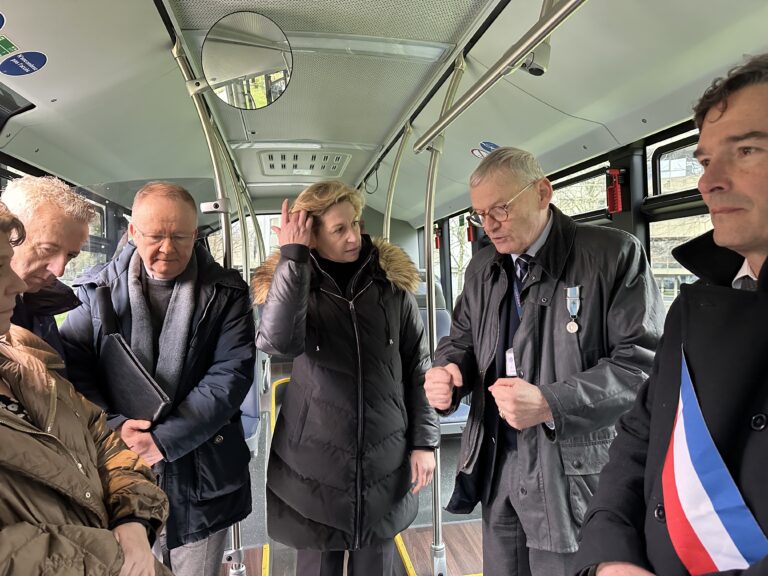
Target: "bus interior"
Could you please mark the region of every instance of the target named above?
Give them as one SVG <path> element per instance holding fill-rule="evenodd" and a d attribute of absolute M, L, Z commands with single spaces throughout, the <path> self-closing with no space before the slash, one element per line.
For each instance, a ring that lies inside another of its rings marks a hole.
<path fill-rule="evenodd" d="M 715 1 L 669 0 L 379 0 L 131 0 L 3 0 L 0 15 L 0 186 L 22 174 L 55 175 L 77 187 L 98 209 L 86 247 L 61 279 L 68 283 L 91 265 L 109 261 L 126 229 L 133 195 L 146 181 L 171 180 L 187 188 L 201 206 L 201 232 L 215 258 L 248 278 L 278 243 L 270 227 L 278 223 L 281 204 L 315 182 L 335 178 L 363 191 L 365 232 L 400 245 L 424 272 L 420 303 L 432 346 L 447 329 L 468 261 L 484 240 L 466 219 L 470 208 L 468 177 L 481 159 L 498 146 L 514 146 L 535 153 L 555 187 L 554 203 L 574 220 L 623 229 L 642 240 L 667 307 L 692 275 L 671 258 L 671 248 L 712 227 L 696 183 L 701 170 L 692 153 L 697 139 L 690 108 L 712 79 L 753 55 L 768 51 L 768 4 L 763 0 Z M 466 409 L 442 424 L 439 477 L 420 496 L 420 512 L 413 526 L 398 537 L 399 574 L 482 574 L 479 509 L 465 517 L 442 512 L 451 491 Z M 293 574 L 293 551 L 269 539 L 265 525 L 264 482 L 271 427 L 284 385 L 290 386 L 290 362 L 259 354 L 249 408 L 254 512 L 234 533 L 221 574 Z M 251 46 L 247 35 L 259 31 L 264 42 Z"/>

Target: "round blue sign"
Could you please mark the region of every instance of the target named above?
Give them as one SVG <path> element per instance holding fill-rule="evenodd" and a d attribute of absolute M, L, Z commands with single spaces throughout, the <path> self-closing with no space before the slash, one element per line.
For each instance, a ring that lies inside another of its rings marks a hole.
<path fill-rule="evenodd" d="M 12 55 L 5 59 L 0 65 L 0 73 L 12 76 L 20 76 L 30 74 L 35 72 L 42 68 L 47 63 L 47 57 L 41 52 L 28 51 Z"/>
<path fill-rule="evenodd" d="M 5 18 L 1 12 L 0 14 L 0 28 L 1 30 L 5 23 Z"/>
<path fill-rule="evenodd" d="M 499 147 L 498 145 L 492 142 L 488 141 L 484 141 L 480 143 L 480 148 L 481 148 L 487 152 L 491 152 Z"/>

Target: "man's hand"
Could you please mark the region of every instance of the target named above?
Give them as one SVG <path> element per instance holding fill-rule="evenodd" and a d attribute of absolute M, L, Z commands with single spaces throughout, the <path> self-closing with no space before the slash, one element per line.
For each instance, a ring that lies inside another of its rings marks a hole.
<path fill-rule="evenodd" d="M 454 362 L 442 367 L 435 367 L 431 368 L 426 372 L 424 388 L 427 398 L 431 406 L 440 410 L 446 410 L 450 408 L 452 402 L 453 388 L 463 386 L 462 374 L 458 366 Z"/>
<path fill-rule="evenodd" d="M 124 562 L 120 572 L 120 576 L 155 576 L 155 559 L 150 548 L 146 528 L 139 522 L 127 522 L 114 528 L 112 532 L 123 550 Z"/>
<path fill-rule="evenodd" d="M 148 431 L 152 426 L 151 422 L 143 420 L 126 420 L 120 429 L 120 435 L 123 440 L 130 449 L 138 454 L 151 466 L 163 460 L 163 456 L 157 447 L 151 435 Z"/>
<path fill-rule="evenodd" d="M 280 227 L 272 226 L 271 228 L 276 234 L 278 238 L 278 242 L 281 247 L 290 244 L 298 244 L 309 246 L 312 238 L 312 224 L 313 220 L 312 216 L 308 216 L 306 211 L 301 211 L 291 214 L 289 211 L 289 203 L 287 199 L 282 202 L 281 213 Z"/>
<path fill-rule="evenodd" d="M 620 562 L 599 563 L 596 573 L 597 576 L 654 576 L 654 574 L 640 567 L 630 563 Z"/>
<path fill-rule="evenodd" d="M 509 425 L 518 430 L 522 430 L 552 420 L 553 418 L 550 408 L 539 388 L 519 378 L 499 378 L 489 389 L 495 400 L 501 416 Z"/>
<path fill-rule="evenodd" d="M 410 459 L 411 466 L 412 486 L 411 492 L 416 494 L 423 488 L 431 483 L 436 465 L 435 456 L 433 450 L 419 450 L 417 449 L 412 451 Z"/>

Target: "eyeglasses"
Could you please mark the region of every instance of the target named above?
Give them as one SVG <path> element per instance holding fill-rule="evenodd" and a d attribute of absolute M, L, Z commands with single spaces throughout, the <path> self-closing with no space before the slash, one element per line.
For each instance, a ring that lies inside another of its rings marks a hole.
<path fill-rule="evenodd" d="M 162 244 L 167 238 L 176 246 L 185 246 L 193 243 L 196 238 L 196 234 L 172 234 L 168 235 L 156 234 L 147 234 L 142 231 L 134 224 L 133 227 L 145 240 L 149 246 L 156 246 Z"/>
<path fill-rule="evenodd" d="M 473 225 L 477 227 L 482 227 L 488 217 L 499 223 L 507 220 L 509 216 L 508 206 L 532 185 L 538 181 L 538 179 L 532 181 L 524 187 L 508 201 L 504 204 L 495 206 L 491 208 L 486 212 L 480 212 L 473 210 L 468 217 L 468 221 Z"/>

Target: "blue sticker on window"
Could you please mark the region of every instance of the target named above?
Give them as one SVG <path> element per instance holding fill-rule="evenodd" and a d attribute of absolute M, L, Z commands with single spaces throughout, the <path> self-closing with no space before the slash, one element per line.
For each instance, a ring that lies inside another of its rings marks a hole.
<path fill-rule="evenodd" d="M 41 52 L 28 51 L 8 57 L 0 65 L 0 73 L 12 76 L 20 76 L 30 74 L 35 72 L 42 68 L 47 63 L 47 57 Z"/>
<path fill-rule="evenodd" d="M 487 152 L 491 152 L 499 147 L 498 145 L 492 142 L 488 141 L 484 141 L 480 143 L 480 148 L 481 148 Z"/>

